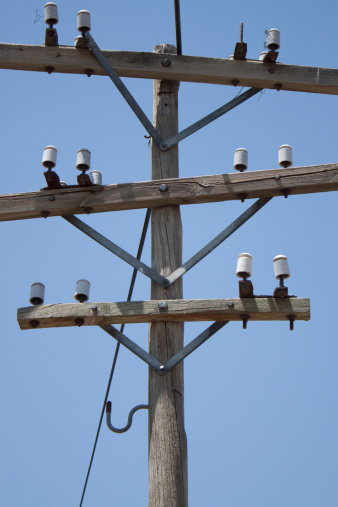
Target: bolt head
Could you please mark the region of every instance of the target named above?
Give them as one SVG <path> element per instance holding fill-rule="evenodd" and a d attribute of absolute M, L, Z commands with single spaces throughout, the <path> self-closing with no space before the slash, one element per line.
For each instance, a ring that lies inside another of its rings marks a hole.
<path fill-rule="evenodd" d="M 278 180 L 282 177 L 281 176 L 277 174 L 277 175 L 274 176 L 275 181 L 276 180 Z"/>
<path fill-rule="evenodd" d="M 162 64 L 162 66 L 167 67 L 169 67 L 171 64 L 171 60 L 167 58 L 166 58 L 161 62 Z"/>
<path fill-rule="evenodd" d="M 233 307 L 234 305 L 234 303 L 230 301 L 230 302 L 227 303 L 228 307 Z"/>
<path fill-rule="evenodd" d="M 158 308 L 161 310 L 167 309 L 168 307 L 167 303 L 164 301 L 160 301 L 158 304 Z"/>
<path fill-rule="evenodd" d="M 162 192 L 166 192 L 168 189 L 168 185 L 164 184 L 162 184 L 161 186 L 160 184 L 159 190 Z"/>
<path fill-rule="evenodd" d="M 49 199 L 50 201 L 54 201 L 55 200 L 55 196 L 50 196 Z"/>
<path fill-rule="evenodd" d="M 165 369 L 164 365 L 162 365 L 158 368 L 163 371 Z"/>

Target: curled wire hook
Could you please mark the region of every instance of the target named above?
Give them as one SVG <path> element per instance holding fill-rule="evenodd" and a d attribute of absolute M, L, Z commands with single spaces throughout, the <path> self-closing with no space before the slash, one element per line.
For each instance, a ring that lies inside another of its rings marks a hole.
<path fill-rule="evenodd" d="M 126 425 L 122 428 L 115 428 L 111 423 L 111 403 L 109 400 L 106 405 L 106 420 L 108 428 L 112 431 L 116 433 L 123 433 L 129 430 L 132 424 L 132 418 L 136 411 L 143 409 L 148 409 L 148 405 L 138 405 L 133 408 L 130 412 L 128 416 L 128 421 Z"/>

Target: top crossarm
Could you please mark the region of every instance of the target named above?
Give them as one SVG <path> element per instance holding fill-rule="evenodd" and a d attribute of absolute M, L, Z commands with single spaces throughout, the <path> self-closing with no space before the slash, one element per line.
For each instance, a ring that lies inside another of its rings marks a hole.
<path fill-rule="evenodd" d="M 300 66 L 277 63 L 266 63 L 255 60 L 246 60 L 242 61 L 181 55 L 170 55 L 170 66 L 166 67 L 162 65 L 163 55 L 154 53 L 114 51 L 103 51 L 104 56 L 120 77 L 130 77 L 152 79 L 158 79 L 228 85 L 233 86 L 235 82 L 238 86 L 338 95 L 338 69 Z M 106 73 L 89 49 L 84 49 L 65 46 L 44 46 L 1 43 L 0 48 L 0 69 L 5 69 L 61 73 L 106 75 Z"/>

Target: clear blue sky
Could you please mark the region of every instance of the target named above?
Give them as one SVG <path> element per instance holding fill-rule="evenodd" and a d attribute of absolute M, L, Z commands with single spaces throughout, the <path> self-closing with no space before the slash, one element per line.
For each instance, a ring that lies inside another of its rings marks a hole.
<path fill-rule="evenodd" d="M 291 334 L 286 323 L 249 323 L 245 332 L 239 323 L 231 323 L 185 361 L 185 414 L 188 443 L 189 493 L 191 507 L 219 506 L 240 507 L 335 507 L 338 503 L 338 449 L 336 271 L 338 244 L 336 231 L 337 195 L 333 193 L 276 198 L 219 248 L 184 277 L 184 298 L 216 298 L 237 297 L 238 287 L 235 271 L 238 254 L 248 250 L 253 256 L 253 281 L 256 294 L 271 294 L 276 286 L 272 261 L 276 254 L 288 255 L 291 270 L 290 293 L 311 299 L 311 321 L 297 322 Z M 39 280 L 46 285 L 46 303 L 72 302 L 76 280 L 87 277 L 91 282 L 91 301 L 125 301 L 133 270 L 60 218 L 0 223 L 2 243 L 0 304 L 2 327 L 0 359 L 0 507 L 26 506 L 71 507 L 79 505 L 116 343 L 100 329 L 84 328 L 20 331 L 16 319 L 16 308 L 28 305 L 30 284 Z M 104 184 L 150 180 L 150 154 L 144 130 L 107 78 L 20 72 L 1 70 L 1 194 L 37 191 L 45 185 L 41 160 L 44 147 L 50 143 L 58 148 L 57 172 L 69 185 L 76 182 L 76 152 L 80 147 L 92 150 L 92 168 L 102 171 Z M 337 97 L 267 90 L 180 144 L 180 175 L 189 176 L 232 172 L 233 152 L 243 145 L 249 152 L 249 171 L 276 168 L 279 145 L 292 145 L 295 166 L 337 162 Z M 239 24 L 244 21 L 244 39 L 248 46 L 248 57 L 255 59 L 264 50 L 265 30 L 274 27 L 281 31 L 280 63 L 337 68 L 337 2 L 329 1 L 235 2 L 181 0 L 182 38 L 184 54 L 228 58 L 238 40 Z M 73 45 L 76 35 L 76 13 L 87 8 L 92 14 L 92 35 L 102 49 L 151 52 L 157 43 L 175 43 L 174 1 L 61 1 L 59 5 L 59 44 Z M 147 412 L 137 413 L 130 432 L 116 436 L 103 425 L 83 506 L 147 506 L 148 484 L 147 439 Z M 230 202 L 182 207 L 184 242 L 183 260 L 187 260 L 252 203 Z M 113 424 L 122 427 L 132 406 L 147 402 L 147 367 L 125 349 L 121 350 L 109 398 L 113 404 Z M 2 4 L 0 26 L 1 40 L 10 43 L 40 44 L 44 41 L 45 20 L 34 23 L 37 13 L 42 16 L 44 4 L 21 0 Z M 181 129 L 236 96 L 238 88 L 182 83 L 179 91 Z M 80 217 L 131 253 L 136 254 L 145 212 L 141 210 Z M 152 113 L 152 81 L 127 79 L 123 80 L 150 118 Z M 147 325 L 129 325 L 124 332 L 147 348 Z M 150 283 L 140 275 L 135 288 L 134 300 L 150 299 Z M 206 327 L 207 323 L 185 325 L 187 343 Z M 148 237 L 143 261 L 150 263 L 150 241 Z"/>

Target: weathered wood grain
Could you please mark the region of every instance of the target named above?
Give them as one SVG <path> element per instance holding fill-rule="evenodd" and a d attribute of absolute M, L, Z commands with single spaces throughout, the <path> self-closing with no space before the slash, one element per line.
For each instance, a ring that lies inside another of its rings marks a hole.
<path fill-rule="evenodd" d="M 79 303 L 32 306 L 18 309 L 18 322 L 22 330 L 32 329 L 30 322 L 36 319 L 39 323 L 38 328 L 67 327 L 76 326 L 75 319 L 80 318 L 84 319 L 84 325 L 90 326 L 108 324 L 158 322 L 222 321 L 240 321 L 243 313 L 249 314 L 251 321 L 266 321 L 285 320 L 289 314 L 294 314 L 297 320 L 310 320 L 310 301 L 306 298 L 297 298 L 278 299 L 270 298 L 188 300 L 178 299 L 167 299 L 168 310 L 160 310 L 158 306 L 159 300 L 110 303 Z M 229 302 L 233 303 L 232 307 L 227 306 Z"/>
<path fill-rule="evenodd" d="M 328 164 L 304 167 L 297 167 L 286 169 L 278 169 L 185 178 L 165 178 L 160 180 L 91 187 L 64 188 L 57 190 L 44 190 L 37 192 L 0 195 L 0 221 L 28 219 L 41 217 L 45 213 L 51 216 L 92 213 L 173 205 L 182 205 L 233 200 L 239 200 L 244 194 L 246 199 L 277 196 L 282 196 L 285 190 L 291 195 L 334 191 L 338 190 L 338 163 Z M 158 189 L 164 182 L 168 187 L 167 192 L 162 192 Z M 50 201 L 52 195 L 55 199 Z"/>
<path fill-rule="evenodd" d="M 239 86 L 274 89 L 278 85 L 282 85 L 282 90 L 338 95 L 338 69 L 288 65 L 277 63 L 265 63 L 255 60 L 242 61 L 181 55 L 170 55 L 171 65 L 165 68 L 161 63 L 164 57 L 160 54 L 141 52 L 103 51 L 105 56 L 119 76 L 152 79 L 159 79 L 229 85 L 233 86 L 232 81 L 236 78 Z M 46 72 L 46 67 L 51 67 L 58 73 L 87 74 L 89 69 L 95 75 L 105 75 L 105 73 L 89 50 L 65 46 L 54 47 L 30 45 L 1 43 L 0 48 L 0 69 L 7 69 Z"/>
<path fill-rule="evenodd" d="M 164 376 L 159 375 L 153 368 L 149 368 L 148 395 L 148 423 L 149 507 L 188 507 L 187 452 L 187 441 L 184 424 L 184 388 L 183 361 Z M 182 226 L 179 206 L 172 204 L 168 206 L 153 208 L 151 216 L 151 267 L 166 277 L 182 265 Z M 153 124 L 164 140 L 178 133 L 178 82 L 165 80 L 153 80 Z M 184 323 L 175 321 L 159 322 L 151 321 L 149 328 L 149 353 L 163 363 L 183 349 Z M 151 172 L 153 180 L 179 178 L 178 144 L 165 152 L 161 151 L 153 140 L 151 146 Z M 151 286 L 151 300 L 163 299 L 174 300 L 183 298 L 183 282 L 181 278 L 166 289 L 152 281 Z M 158 45 L 154 51 L 162 58 L 171 58 L 171 53 L 177 49 L 169 45 Z"/>

